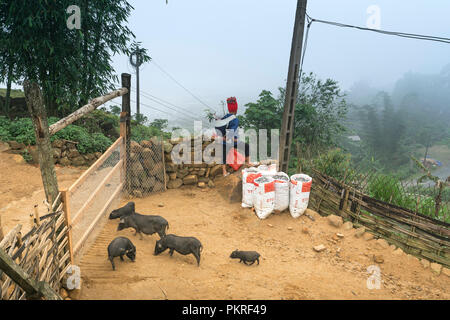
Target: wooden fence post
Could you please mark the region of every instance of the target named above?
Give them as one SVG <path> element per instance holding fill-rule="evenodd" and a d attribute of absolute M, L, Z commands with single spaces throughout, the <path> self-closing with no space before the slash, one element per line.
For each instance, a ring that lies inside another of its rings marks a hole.
<path fill-rule="evenodd" d="M 131 131 L 131 106 L 130 102 L 131 82 L 131 75 L 124 73 L 121 76 L 122 87 L 126 88 L 128 89 L 128 93 L 122 96 L 122 113 L 126 113 L 125 116 L 125 137 L 124 135 L 125 143 L 125 184 L 128 195 L 131 191 L 131 182 L 129 168 L 130 153 Z"/>
<path fill-rule="evenodd" d="M 71 265 L 75 265 L 73 249 L 72 234 L 72 228 L 70 210 L 70 200 L 69 191 L 67 190 L 63 190 L 59 192 L 61 192 L 61 196 L 63 204 L 63 209 L 65 216 L 65 224 L 68 230 L 67 233 Z"/>
<path fill-rule="evenodd" d="M 23 84 L 24 92 L 27 106 L 34 126 L 39 163 L 46 197 L 48 202 L 52 204 L 58 195 L 58 185 L 53 160 L 53 151 L 51 146 L 48 122 L 43 98 L 39 87 L 37 83 L 25 80 Z"/>

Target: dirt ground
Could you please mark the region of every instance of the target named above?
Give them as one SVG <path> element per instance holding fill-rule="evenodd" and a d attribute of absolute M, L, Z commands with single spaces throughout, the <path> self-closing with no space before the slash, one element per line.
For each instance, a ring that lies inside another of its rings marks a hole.
<path fill-rule="evenodd" d="M 436 276 L 428 268 L 424 269 L 419 261 L 411 256 L 394 254 L 392 248 L 380 249 L 375 240 L 367 241 L 353 236 L 355 229 L 346 231 L 329 225 L 327 219 L 316 214 L 314 222 L 305 216 L 295 220 L 287 213 L 273 215 L 265 220 L 259 220 L 251 210 L 241 208 L 240 203 L 230 204 L 220 195 L 220 187 L 203 191 L 195 187 L 184 187 L 141 199 L 135 199 L 136 210 L 143 214 L 157 214 L 166 218 L 170 225 L 169 233 L 197 237 L 204 247 L 199 268 L 193 256 L 183 256 L 177 253 L 170 257 L 167 251 L 159 256 L 152 256 L 158 235 L 146 236 L 141 241 L 130 229 L 116 232 L 118 220 L 109 220 L 90 249 L 84 255 L 80 264 L 83 282 L 82 299 L 417 299 L 450 299 L 450 278 L 443 274 Z M 0 153 L 0 213 L 2 217 L 3 227 L 6 232 L 18 223 L 22 223 L 26 231 L 29 226 L 29 214 L 36 203 L 44 214 L 46 210 L 42 203 L 44 196 L 39 167 L 16 163 L 11 154 Z M 112 239 L 120 235 L 128 236 L 137 247 L 137 259 L 134 263 L 116 258 L 116 271 L 112 271 L 110 263 L 107 259 L 107 246 Z M 373 254 L 383 256 L 384 262 L 378 265 L 381 270 L 381 289 L 368 290 L 367 286 L 368 266 L 377 264 L 373 262 Z M 234 249 L 258 251 L 261 255 L 260 265 L 247 266 L 228 257 Z M 84 170 L 76 168 L 56 168 L 60 187 L 68 187 Z M 335 244 L 329 240 L 337 232 L 344 234 L 344 238 Z M 319 254 L 311 248 L 320 244 L 325 245 L 327 249 Z M 302 232 L 305 226 L 310 233 Z"/>
<path fill-rule="evenodd" d="M 241 208 L 240 204 L 229 204 L 218 192 L 217 188 L 204 191 L 196 187 L 184 187 L 141 199 L 134 199 L 138 213 L 162 215 L 170 222 L 169 233 L 185 236 L 196 236 L 204 245 L 200 267 L 197 267 L 195 259 L 192 255 L 185 256 L 175 253 L 171 258 L 167 251 L 158 256 L 152 255 L 158 235 L 146 236 L 141 241 L 131 229 L 116 232 L 118 220 L 109 220 L 94 244 L 83 257 L 80 265 L 83 279 L 82 299 L 450 299 L 450 278 L 443 274 L 436 276 L 429 269 L 424 269 L 419 260 L 405 254 L 395 255 L 392 248 L 381 249 L 374 239 L 369 241 L 354 236 L 355 229 L 347 231 L 330 226 L 327 219 L 311 211 L 315 216 L 315 222 L 304 216 L 294 220 L 288 213 L 273 215 L 265 220 L 259 220 L 251 210 Z M 111 265 L 107 258 L 107 245 L 117 236 L 127 236 L 137 246 L 137 259 L 134 263 L 116 258 L 116 271 L 112 271 Z M 228 257 L 234 249 L 258 251 L 262 257 L 260 265 L 247 266 Z M 381 270 L 381 289 L 367 289 L 368 267 L 376 264 L 373 260 L 373 254 L 382 255 L 384 262 L 378 265 Z M 344 234 L 344 238 L 335 244 L 329 240 L 338 232 Z M 327 249 L 319 254 L 311 248 L 320 244 L 326 245 Z M 309 235 L 303 232 L 304 226 L 309 230 Z"/>
<path fill-rule="evenodd" d="M 0 152 L 0 214 L 2 217 L 2 223 L 5 234 L 12 228 L 18 224 L 23 224 L 22 233 L 27 232 L 30 228 L 29 214 L 34 212 L 33 206 L 37 203 L 40 214 L 47 214 L 47 209 L 43 202 L 45 195 L 43 188 L 41 174 L 38 165 L 31 165 L 18 162 L 14 160 L 21 156 Z M 56 166 L 56 170 L 59 188 L 65 188 L 70 186 L 82 173 L 83 169 L 72 167 L 62 167 Z"/>

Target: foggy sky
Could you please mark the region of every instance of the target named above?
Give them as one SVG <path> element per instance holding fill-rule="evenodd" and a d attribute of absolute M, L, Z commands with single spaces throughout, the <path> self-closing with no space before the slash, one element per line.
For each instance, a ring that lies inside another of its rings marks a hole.
<path fill-rule="evenodd" d="M 157 64 L 162 67 L 209 106 L 221 112 L 220 102 L 231 96 L 236 96 L 240 107 L 238 114 L 242 113 L 244 104 L 256 100 L 263 89 L 269 90 L 277 96 L 279 86 L 285 86 L 297 0 L 170 0 L 167 6 L 165 0 L 130 0 L 135 9 L 129 19 L 129 26 Z M 303 71 L 313 71 L 321 78 L 330 78 L 338 80 L 343 90 L 349 89 L 355 81 L 366 80 L 370 85 L 388 90 L 405 72 L 438 73 L 444 65 L 450 63 L 450 45 L 442 43 L 407 39 L 368 32 L 313 23 L 310 31 Z M 366 10 L 371 5 L 378 5 L 381 10 L 381 29 L 445 37 L 450 37 L 450 2 L 439 0 L 370 0 L 309 0 L 307 13 L 314 18 L 351 24 L 365 27 L 368 16 Z M 203 116 L 205 107 L 197 101 L 152 64 L 148 62 L 141 71 L 141 90 L 187 109 L 196 117 Z M 114 67 L 117 73 L 133 72 L 126 56 L 114 56 Z M 142 107 L 142 111 L 150 118 L 172 118 L 168 115 Z M 141 102 L 163 109 L 165 108 L 143 97 Z"/>
<path fill-rule="evenodd" d="M 256 100 L 261 90 L 265 89 L 278 93 L 277 87 L 285 85 L 297 0 L 229 0 L 225 1 L 195 0 L 188 1 L 170 0 L 167 6 L 164 0 L 136 0 L 131 2 L 135 9 L 129 21 L 132 29 L 157 63 L 202 100 L 215 109 L 221 110 L 219 102 L 229 96 L 236 96 L 242 113 L 244 103 Z M 338 80 L 344 90 L 349 88 L 355 81 L 364 80 L 373 86 L 388 89 L 407 71 L 422 73 L 438 73 L 444 65 L 450 63 L 450 45 L 441 43 L 415 40 L 382 35 L 374 33 L 313 23 L 311 27 L 303 71 L 312 71 L 322 78 L 328 77 Z M 450 2 L 444 1 L 380 0 L 376 1 L 354 0 L 317 0 L 308 2 L 307 12 L 311 17 L 366 27 L 367 16 L 366 10 L 371 5 L 378 5 L 381 10 L 381 29 L 446 37 L 450 37 Z M 149 62 L 141 73 L 141 89 L 202 116 L 205 108 Z M 123 57 L 115 57 L 117 72 L 132 71 Z M 151 118 L 162 116 L 159 112 L 146 111 Z M 142 102 L 157 106 L 145 98 Z"/>

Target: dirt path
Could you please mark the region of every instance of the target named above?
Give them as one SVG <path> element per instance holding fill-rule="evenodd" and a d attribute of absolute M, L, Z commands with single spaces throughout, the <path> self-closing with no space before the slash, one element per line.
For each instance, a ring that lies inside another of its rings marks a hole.
<path fill-rule="evenodd" d="M 201 241 L 204 247 L 199 268 L 192 255 L 185 256 L 175 253 L 171 258 L 167 251 L 159 256 L 153 256 L 155 241 L 159 238 L 156 234 L 140 240 L 131 229 L 116 232 L 118 220 L 109 220 L 94 244 L 84 256 L 80 264 L 83 281 L 82 299 L 166 299 L 196 299 L 450 299 L 450 278 L 443 274 L 436 276 L 429 269 L 424 269 L 418 260 L 405 254 L 396 255 L 391 248 L 381 249 L 374 239 L 369 241 L 353 237 L 354 229 L 346 231 L 331 226 L 326 219 L 316 214 L 315 222 L 303 216 L 295 220 L 287 213 L 271 216 L 262 222 L 248 209 L 241 208 L 239 204 L 228 204 L 214 189 L 204 192 L 197 188 L 183 187 L 143 199 L 135 199 L 137 213 L 163 215 L 170 223 L 169 233 L 185 236 L 195 236 Z M 107 244 L 118 235 L 129 237 L 137 247 L 137 259 L 135 263 L 128 261 L 122 262 L 116 257 L 116 271 L 112 271 L 111 265 L 107 258 Z M 374 265 L 373 254 L 382 255 L 385 261 L 380 265 L 382 285 L 380 290 L 367 289 L 368 266 Z M 262 256 L 260 265 L 247 266 L 229 258 L 230 253 L 237 248 L 243 250 L 257 250 Z M 338 231 L 346 236 L 335 245 L 329 239 Z M 313 252 L 312 246 L 323 244 L 328 248 L 320 253 Z M 309 234 L 302 232 L 303 227 L 309 228 Z"/>
<path fill-rule="evenodd" d="M 20 163 L 14 160 L 18 156 L 0 151 L 0 214 L 2 217 L 2 223 L 5 233 L 19 223 L 23 225 L 23 233 L 30 229 L 29 214 L 33 212 L 33 206 L 38 203 L 38 208 L 41 214 L 47 213 L 47 209 L 43 203 L 45 196 L 43 188 L 41 174 L 38 165 L 32 165 Z M 83 170 L 79 168 L 69 167 L 61 167 L 57 166 L 56 169 L 59 187 L 62 188 L 70 186 L 81 174 Z"/>

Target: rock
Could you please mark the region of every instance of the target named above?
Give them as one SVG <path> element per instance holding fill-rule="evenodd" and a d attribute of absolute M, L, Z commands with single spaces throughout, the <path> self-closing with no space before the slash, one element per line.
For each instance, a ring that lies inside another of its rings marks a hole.
<path fill-rule="evenodd" d="M 174 189 L 178 188 L 183 184 L 183 180 L 178 178 L 174 180 L 170 180 L 167 185 L 167 188 L 170 189 Z"/>
<path fill-rule="evenodd" d="M 142 140 L 140 144 L 143 148 L 150 148 L 148 149 L 152 148 L 152 142 L 148 140 Z"/>
<path fill-rule="evenodd" d="M 173 146 L 170 142 L 166 141 L 163 141 L 163 148 L 165 153 L 168 154 L 172 151 L 173 147 Z"/>
<path fill-rule="evenodd" d="M 67 297 L 63 300 L 73 300 L 69 297 Z"/>
<path fill-rule="evenodd" d="M 86 162 L 84 158 L 85 157 L 79 156 L 78 157 L 71 159 L 72 163 L 72 165 L 77 166 L 82 166 L 86 164 Z"/>
<path fill-rule="evenodd" d="M 342 217 L 334 215 L 329 215 L 327 218 L 329 223 L 333 226 L 337 228 L 341 227 L 343 224 L 343 222 Z"/>
<path fill-rule="evenodd" d="M 356 231 L 354 235 L 355 237 L 359 238 L 363 236 L 365 232 L 365 227 L 361 227 L 357 229 L 356 230 Z"/>
<path fill-rule="evenodd" d="M 68 157 L 71 159 L 72 159 L 76 158 L 80 156 L 80 153 L 76 150 L 72 150 L 68 153 Z"/>
<path fill-rule="evenodd" d="M 162 203 L 158 204 L 158 207 L 164 207 L 164 205 L 165 204 Z"/>
<path fill-rule="evenodd" d="M 270 227 L 273 228 L 274 226 L 273 225 L 269 223 L 270 224 L 266 224 Z"/>
<path fill-rule="evenodd" d="M 214 188 L 215 186 L 214 182 L 211 180 L 209 180 L 208 183 L 208 187 L 210 188 Z"/>
<path fill-rule="evenodd" d="M 177 165 L 173 163 L 166 163 L 165 166 L 166 172 L 170 173 L 178 171 L 177 170 Z"/>
<path fill-rule="evenodd" d="M 133 195 L 138 198 L 142 198 L 143 196 L 143 194 L 141 190 L 136 189 L 132 191 Z"/>
<path fill-rule="evenodd" d="M 215 166 L 211 168 L 209 176 L 214 177 L 222 172 L 222 165 L 215 165 Z"/>
<path fill-rule="evenodd" d="M 9 141 L 8 143 L 11 149 L 14 150 L 22 150 L 26 148 L 25 144 L 16 142 L 17 141 Z"/>
<path fill-rule="evenodd" d="M 348 221 L 343 224 L 343 229 L 346 230 L 350 230 L 354 227 L 353 226 L 352 222 Z"/>
<path fill-rule="evenodd" d="M 403 255 L 404 253 L 402 249 L 400 248 L 398 248 L 392 252 L 394 253 L 392 254 L 397 255 Z"/>
<path fill-rule="evenodd" d="M 3 152 L 11 150 L 11 148 L 8 143 L 7 143 L 0 141 L 0 152 Z"/>
<path fill-rule="evenodd" d="M 178 138 L 174 138 L 169 140 L 169 141 L 172 145 L 176 145 L 184 140 L 182 139 L 184 138 L 180 137 Z"/>
<path fill-rule="evenodd" d="M 441 275 L 440 274 L 442 270 L 442 265 L 437 263 L 431 263 L 430 266 L 431 271 L 435 274 L 437 275 Z"/>
<path fill-rule="evenodd" d="M 425 269 L 429 267 L 430 266 L 430 262 L 429 261 L 425 259 L 421 259 L 420 261 L 422 265 Z"/>
<path fill-rule="evenodd" d="M 313 247 L 313 248 L 316 252 L 320 252 L 325 250 L 327 248 L 322 244 L 318 245 Z"/>
<path fill-rule="evenodd" d="M 200 176 L 204 176 L 206 172 L 206 168 L 200 168 L 202 169 L 198 170 L 198 175 Z"/>
<path fill-rule="evenodd" d="M 287 227 L 288 230 L 292 231 L 294 229 L 291 227 Z"/>
<path fill-rule="evenodd" d="M 196 184 L 198 181 L 198 177 L 195 175 L 189 175 L 184 178 L 183 179 L 183 184 L 186 185 Z"/>
<path fill-rule="evenodd" d="M 309 229 L 307 227 L 303 227 L 302 229 L 302 233 L 307 234 L 309 234 Z"/>
<path fill-rule="evenodd" d="M 185 167 L 186 168 L 183 168 L 177 171 L 177 175 L 179 178 L 183 178 L 187 176 L 189 173 L 189 169 Z"/>
<path fill-rule="evenodd" d="M 59 164 L 63 166 L 69 166 L 71 163 L 71 161 L 66 157 L 59 159 Z"/>
<path fill-rule="evenodd" d="M 91 154 L 86 154 L 85 157 L 88 161 L 94 161 L 96 157 L 95 158 L 95 154 L 89 153 Z"/>
<path fill-rule="evenodd" d="M 172 162 L 172 159 L 171 154 L 164 154 L 164 158 L 166 163 L 168 162 Z"/>
<path fill-rule="evenodd" d="M 442 270 L 442 274 L 446 275 L 444 276 L 450 277 L 450 269 L 448 268 L 443 268 Z"/>
<path fill-rule="evenodd" d="M 59 159 L 61 156 L 61 149 L 57 148 L 53 148 L 52 150 L 53 154 L 53 158 Z"/>
<path fill-rule="evenodd" d="M 174 172 L 169 174 L 169 178 L 170 180 L 174 180 L 177 179 L 177 174 L 178 173 Z"/>
<path fill-rule="evenodd" d="M 363 236 L 364 240 L 369 241 L 373 239 L 374 239 L 374 238 L 373 234 L 366 232 L 365 232 Z"/>
<path fill-rule="evenodd" d="M 376 242 L 377 247 L 379 247 L 381 249 L 385 249 L 389 248 L 389 244 L 386 240 L 379 238 L 381 239 L 377 239 Z"/>
<path fill-rule="evenodd" d="M 379 263 L 380 264 L 384 262 L 384 259 L 382 255 L 373 255 L 373 259 L 375 263 Z"/>
<path fill-rule="evenodd" d="M 66 289 L 62 288 L 60 290 L 60 295 L 62 299 L 66 299 L 68 297 L 68 293 Z"/>
<path fill-rule="evenodd" d="M 100 152 L 95 152 L 94 154 L 97 159 L 101 157 L 102 155 L 102 153 Z"/>
<path fill-rule="evenodd" d="M 53 148 L 61 148 L 59 149 L 63 148 L 64 144 L 64 140 L 56 139 L 58 140 L 54 140 L 51 145 L 52 145 Z"/>
<path fill-rule="evenodd" d="M 208 183 L 210 179 L 206 177 L 198 177 L 198 181 L 201 182 L 203 182 L 207 184 Z"/>
<path fill-rule="evenodd" d="M 342 239 L 343 237 L 344 239 L 344 234 L 340 233 L 336 233 L 336 235 L 337 237 Z"/>
<path fill-rule="evenodd" d="M 203 189 L 207 187 L 206 183 L 202 182 L 198 182 L 198 187 Z"/>
<path fill-rule="evenodd" d="M 24 158 L 23 157 L 23 156 L 16 154 L 17 155 L 13 155 L 12 158 L 14 161 L 15 162 L 18 164 L 26 164 L 26 162 Z"/>
<path fill-rule="evenodd" d="M 130 151 L 134 153 L 141 153 L 139 152 L 143 149 L 140 144 L 135 141 L 132 140 L 130 143 Z"/>

